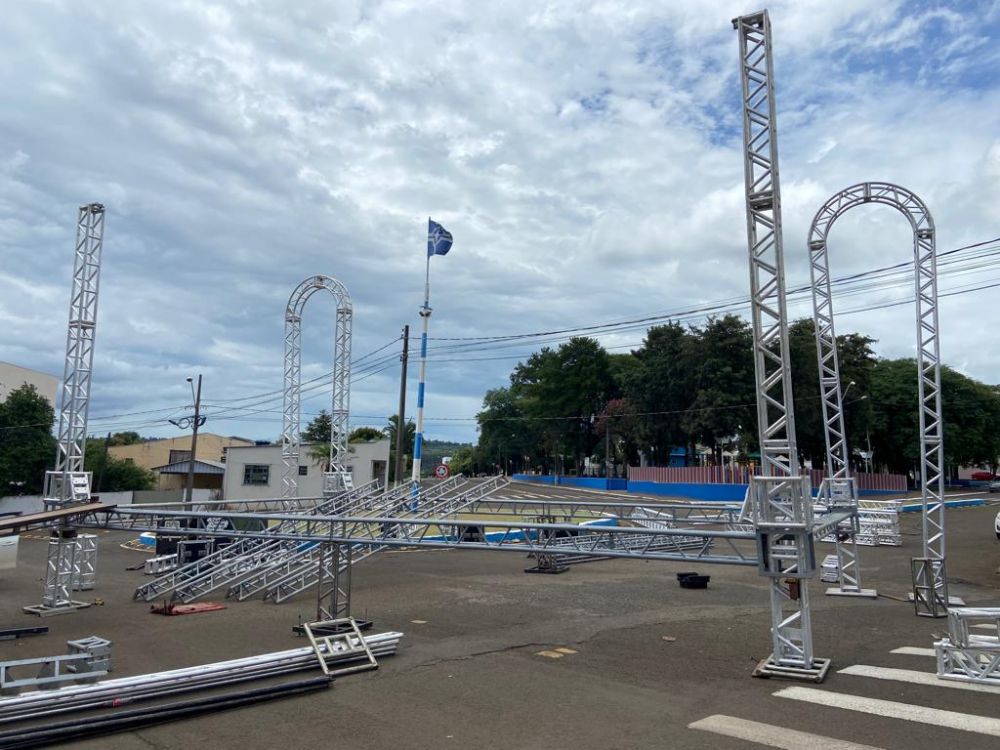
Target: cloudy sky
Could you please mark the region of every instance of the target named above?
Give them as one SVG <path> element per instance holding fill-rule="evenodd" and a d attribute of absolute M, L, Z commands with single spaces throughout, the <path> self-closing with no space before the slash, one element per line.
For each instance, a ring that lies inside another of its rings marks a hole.
<path fill-rule="evenodd" d="M 738 49 L 730 18 L 759 9 L 758 3 L 643 0 L 464 2 L 71 2 L 8 3 L 0 30 L 0 245 L 0 359 L 58 374 L 62 366 L 77 205 L 102 201 L 107 209 L 91 431 L 130 429 L 157 436 L 181 434 L 165 420 L 190 412 L 186 377 L 203 372 L 208 431 L 266 439 L 280 435 L 284 306 L 296 285 L 310 274 L 329 274 L 347 285 L 354 302 L 352 424 L 379 424 L 397 408 L 399 329 L 419 326 L 427 216 L 440 220 L 456 237 L 452 253 L 432 260 L 432 337 L 485 338 L 582 326 L 697 308 L 726 300 L 737 310 L 748 291 L 738 98 Z M 897 181 L 922 197 L 935 215 L 939 252 L 1000 238 L 1000 2 L 772 1 L 788 286 L 808 283 L 804 237 L 813 214 L 832 193 L 863 180 Z M 1000 383 L 1000 308 L 996 284 L 995 257 L 962 250 L 942 277 L 941 336 L 944 361 L 983 381 Z M 474 417 L 485 389 L 504 384 L 512 366 L 541 344 L 432 340 L 427 399 L 428 438 L 475 439 Z M 830 242 L 834 276 L 841 276 L 912 259 L 908 226 L 891 208 L 863 207 L 840 219 Z M 914 353 L 913 305 L 879 307 L 910 295 L 904 276 L 842 299 L 838 330 L 869 333 L 885 357 Z M 303 378 L 321 385 L 332 366 L 333 299 L 315 296 L 304 316 Z M 600 337 L 615 352 L 639 344 L 644 331 L 639 327 Z M 305 420 L 329 402 L 328 387 L 305 392 Z M 410 363 L 412 414 L 417 367 Z M 804 296 L 791 313 L 809 314 Z"/>

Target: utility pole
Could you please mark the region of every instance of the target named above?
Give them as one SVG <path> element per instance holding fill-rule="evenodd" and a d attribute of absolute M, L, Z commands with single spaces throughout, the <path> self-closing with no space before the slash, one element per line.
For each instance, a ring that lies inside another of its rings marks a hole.
<path fill-rule="evenodd" d="M 194 416 L 192 426 L 191 455 L 189 462 L 186 484 L 185 502 L 190 505 L 193 500 L 194 464 L 196 455 L 198 430 L 201 423 L 200 412 L 200 402 L 202 382 L 202 375 L 199 373 L 197 381 L 197 390 L 194 396 Z M 192 384 L 192 378 L 188 377 L 187 382 Z"/>
<path fill-rule="evenodd" d="M 397 420 L 396 446 L 394 474 L 396 487 L 402 482 L 402 478 L 404 463 L 404 446 L 406 429 L 405 420 L 406 385 L 407 377 L 408 355 L 409 325 L 403 327 L 402 337 L 403 341 L 401 358 L 401 373 L 399 399 L 399 408 Z"/>

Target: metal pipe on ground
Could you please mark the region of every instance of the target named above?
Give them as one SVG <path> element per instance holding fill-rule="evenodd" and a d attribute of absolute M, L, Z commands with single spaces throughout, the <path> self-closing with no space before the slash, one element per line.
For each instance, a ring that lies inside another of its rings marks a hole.
<path fill-rule="evenodd" d="M 168 695 L 172 695 L 319 668 L 319 663 L 312 646 L 167 671 L 105 681 L 94 685 L 70 686 L 53 690 L 38 691 L 0 700 L 0 725 L 65 713 L 138 702 Z M 393 655 L 403 633 L 391 631 L 365 636 L 365 641 L 376 657 Z M 345 663 L 359 658 L 355 653 L 341 657 Z"/>
<path fill-rule="evenodd" d="M 211 712 L 231 709 L 266 701 L 314 692 L 328 688 L 332 681 L 326 677 L 319 677 L 278 685 L 143 708 L 115 711 L 111 714 L 56 723 L 37 729 L 0 732 L 0 747 L 14 749 L 41 747 L 53 744 L 141 728 Z"/>

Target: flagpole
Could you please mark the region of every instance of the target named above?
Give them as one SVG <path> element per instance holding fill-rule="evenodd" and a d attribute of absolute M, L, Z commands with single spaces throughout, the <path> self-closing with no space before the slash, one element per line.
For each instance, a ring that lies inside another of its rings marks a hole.
<path fill-rule="evenodd" d="M 422 319 L 422 327 L 418 391 L 417 398 L 417 409 L 411 491 L 410 511 L 416 511 L 419 503 L 419 497 L 422 455 L 423 435 L 423 418 L 425 387 L 428 332 L 431 309 L 429 305 L 430 286 L 429 281 L 430 253 L 428 253 L 426 261 L 425 284 L 425 296 L 424 303 L 419 312 Z"/>

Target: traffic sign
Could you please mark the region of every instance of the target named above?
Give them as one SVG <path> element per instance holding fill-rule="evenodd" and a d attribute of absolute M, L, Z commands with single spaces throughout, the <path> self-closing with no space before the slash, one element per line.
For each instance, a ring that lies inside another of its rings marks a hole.
<path fill-rule="evenodd" d="M 440 479 L 444 479 L 448 477 L 450 472 L 448 465 L 442 464 L 435 467 L 434 472 L 435 477 Z"/>

